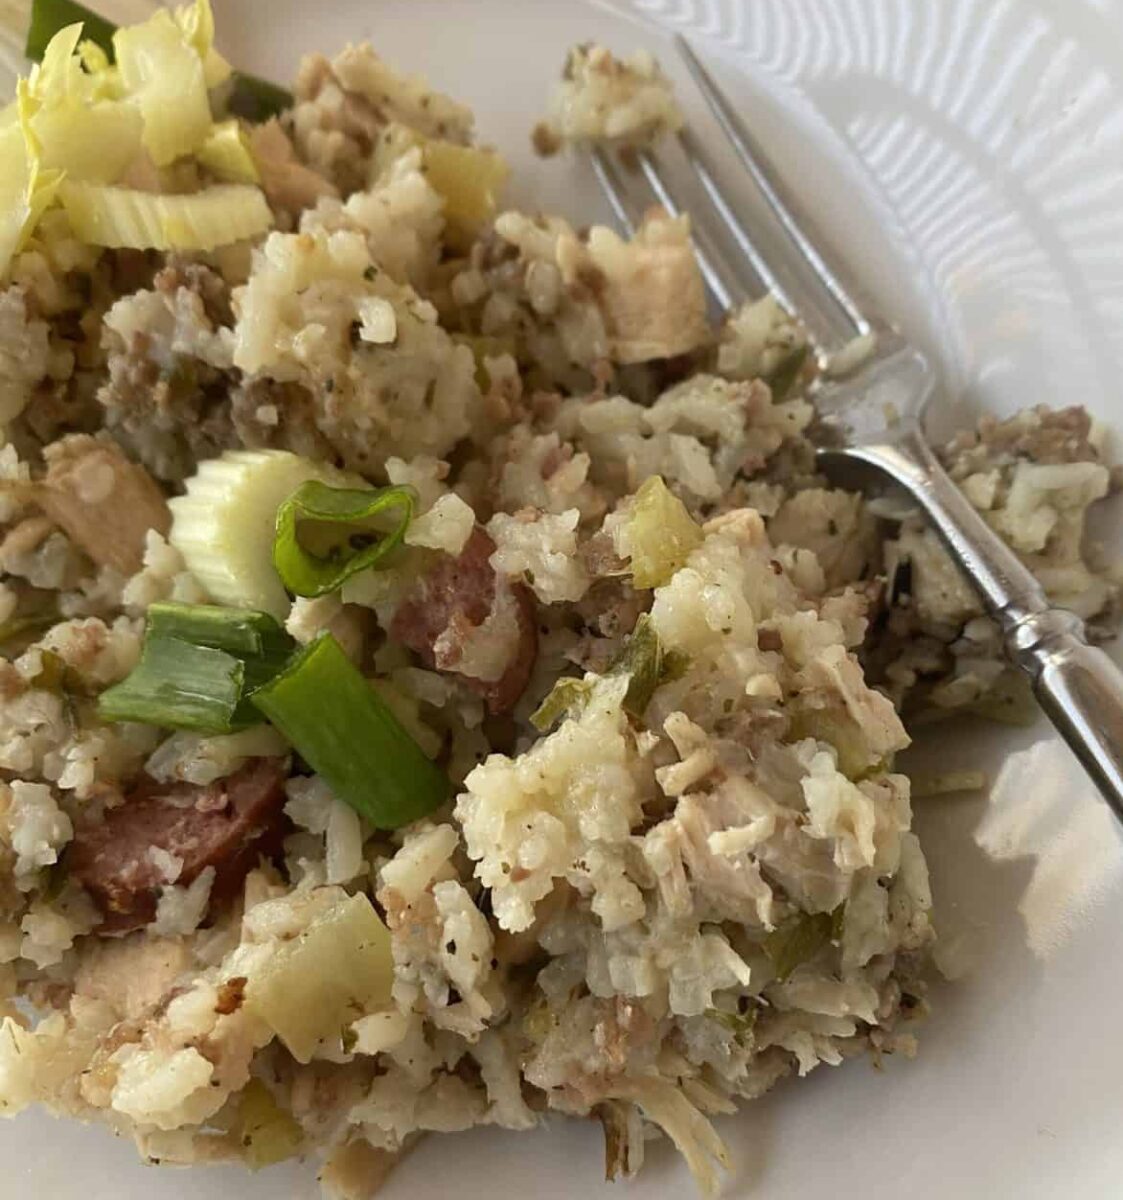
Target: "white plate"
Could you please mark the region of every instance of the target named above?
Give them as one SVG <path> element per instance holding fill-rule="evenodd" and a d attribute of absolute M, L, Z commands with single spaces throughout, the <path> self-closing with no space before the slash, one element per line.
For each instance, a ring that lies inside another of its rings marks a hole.
<path fill-rule="evenodd" d="M 795 186 L 818 203 L 823 227 L 845 241 L 877 301 L 936 355 L 961 415 L 981 408 L 1004 413 L 1031 402 L 1084 403 L 1106 421 L 1119 423 L 1123 330 L 1123 2 L 1106 0 L 615 0 L 592 7 L 575 0 L 269 0 L 216 0 L 222 46 L 236 62 L 275 78 L 289 78 L 301 54 L 368 37 L 399 66 L 420 71 L 476 108 L 480 126 L 517 164 L 514 202 L 556 208 L 580 221 L 608 216 L 584 173 L 572 163 L 533 164 L 526 139 L 569 42 L 593 37 L 622 50 L 648 44 L 681 80 L 659 25 L 688 32 L 707 55 L 725 57 L 720 73 Z M 861 1200 L 1106 1199 L 1123 1195 L 1123 1034 L 1123 847 L 1108 814 L 1062 744 L 1043 725 L 1024 733 L 958 728 L 926 751 L 958 766 L 987 768 L 996 782 L 988 798 L 959 797 L 918 803 L 918 825 L 931 862 L 941 928 L 948 939 L 965 939 L 976 965 L 965 979 L 938 988 L 916 1062 L 891 1061 L 881 1073 L 862 1060 L 783 1085 L 723 1127 L 738 1166 L 726 1196 Z M 669 1150 L 656 1151 L 641 1181 L 631 1188 L 604 1186 L 599 1129 L 558 1120 L 532 1135 L 489 1132 L 429 1137 L 406 1161 L 383 1193 L 388 1198 L 482 1200 L 530 1192 L 539 1200 L 584 1196 L 659 1200 L 691 1194 L 688 1175 Z M 128 1144 L 30 1115 L 0 1129 L 6 1196 L 56 1200 L 183 1200 L 219 1194 L 262 1200 L 316 1195 L 310 1170 L 159 1172 L 138 1167 Z"/>

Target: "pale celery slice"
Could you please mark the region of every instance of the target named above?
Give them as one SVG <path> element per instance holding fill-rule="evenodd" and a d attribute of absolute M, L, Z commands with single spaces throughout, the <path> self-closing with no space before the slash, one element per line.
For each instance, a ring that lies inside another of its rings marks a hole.
<path fill-rule="evenodd" d="M 144 121 L 143 143 L 154 163 L 162 166 L 195 151 L 208 137 L 212 123 L 204 66 L 198 54 L 170 13 L 160 8 L 147 22 L 119 30 L 114 36 L 115 56 L 123 85 L 140 108 Z"/>
<path fill-rule="evenodd" d="M 232 72 L 229 62 L 214 48 L 215 31 L 213 13 L 209 0 L 194 0 L 194 2 L 177 7 L 174 13 L 174 19 L 182 31 L 186 40 L 196 52 L 203 64 L 205 84 L 208 89 L 214 88 L 228 79 Z"/>
<path fill-rule="evenodd" d="M 259 1079 L 251 1078 L 239 1097 L 235 1128 L 245 1161 L 251 1169 L 257 1170 L 291 1158 L 299 1153 L 303 1139 L 302 1128 L 290 1113 L 280 1107 L 267 1087 Z"/>
<path fill-rule="evenodd" d="M 7 108 L 0 123 L 0 280 L 6 275 L 13 257 L 27 242 L 44 210 L 54 199 L 62 179 L 61 171 L 42 167 L 41 148 L 30 121 L 34 106 L 26 79 L 17 84 L 17 97 L 14 114 Z"/>
<path fill-rule="evenodd" d="M 251 979 L 245 995 L 246 1009 L 273 1030 L 298 1062 L 308 1063 L 318 1048 L 331 1047 L 356 1016 L 388 1003 L 394 971 L 389 934 L 367 897 L 360 893 L 334 905 L 311 923 L 300 936 L 279 946 Z"/>
<path fill-rule="evenodd" d="M 210 135 L 196 155 L 199 161 L 221 179 L 234 183 L 255 184 L 260 183 L 260 176 L 250 150 L 248 140 L 238 120 L 233 118 L 215 125 Z"/>
<path fill-rule="evenodd" d="M 484 225 L 495 216 L 501 192 L 510 175 L 510 167 L 497 151 L 428 137 L 405 125 L 393 123 L 384 132 L 375 151 L 374 164 L 376 173 L 413 148 L 420 150 L 423 170 L 429 183 L 443 199 L 448 238 L 456 248 L 466 248 Z"/>
<path fill-rule="evenodd" d="M 81 23 L 74 23 L 61 29 L 52 37 L 45 50 L 42 61 L 32 69 L 29 80 L 32 95 L 38 100 L 70 97 L 82 99 L 88 94 L 88 84 L 76 53 L 81 38 L 82 28 Z"/>
<path fill-rule="evenodd" d="M 88 70 L 78 52 L 82 26 L 76 23 L 62 29 L 50 40 L 41 63 L 33 69 L 26 85 L 26 116 L 40 151 L 41 167 L 65 171 L 67 179 L 104 183 L 111 182 L 119 176 L 140 150 L 143 123 L 139 110 L 132 104 L 111 98 L 112 86 L 109 76 L 111 68 Z"/>
<path fill-rule="evenodd" d="M 174 517 L 168 539 L 183 555 L 186 565 L 215 601 L 227 605 L 257 609 L 284 620 L 292 605 L 271 560 L 277 509 L 302 484 L 313 478 L 335 486 L 361 486 L 361 482 L 330 467 L 284 451 L 255 451 L 228 451 L 220 457 L 201 463 L 195 475 L 187 480 L 185 494 L 168 502 Z"/>
<path fill-rule="evenodd" d="M 510 175 L 510 167 L 495 150 L 463 146 L 440 140 L 428 140 L 424 142 L 423 157 L 428 181 L 444 199 L 447 234 L 455 244 L 466 247 L 496 212 L 500 194 Z"/>
<path fill-rule="evenodd" d="M 42 144 L 42 166 L 62 169 L 69 180 L 107 184 L 117 179 L 135 158 L 140 147 L 143 124 L 140 114 L 133 106 L 122 102 L 102 101 L 88 105 L 76 100 L 70 99 L 41 108 L 32 119 L 32 127 Z"/>
<path fill-rule="evenodd" d="M 161 195 L 129 189 L 92 184 L 63 182 L 59 194 L 73 230 L 80 239 L 92 245 L 164 250 L 207 250 L 264 233 L 272 224 L 271 212 L 262 192 L 256 187 L 223 183 L 198 193 L 183 195 Z"/>
<path fill-rule="evenodd" d="M 660 476 L 650 476 L 641 486 L 635 495 L 626 522 L 617 535 L 617 545 L 620 552 L 630 560 L 634 586 L 640 588 L 653 588 L 665 584 L 686 561 L 689 555 L 702 541 L 702 532 L 681 501 L 669 490 Z"/>

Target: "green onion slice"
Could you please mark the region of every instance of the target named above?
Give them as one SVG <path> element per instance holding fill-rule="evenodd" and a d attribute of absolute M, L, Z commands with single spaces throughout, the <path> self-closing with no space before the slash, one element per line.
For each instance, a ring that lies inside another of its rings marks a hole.
<path fill-rule="evenodd" d="M 117 26 L 75 0 L 33 0 L 31 16 L 24 52 L 31 61 L 40 61 L 52 37 L 63 28 L 78 22 L 83 22 L 83 38 L 95 42 L 113 61 L 114 53 L 112 39 Z M 253 75 L 239 72 L 234 74 L 226 101 L 229 112 L 253 122 L 263 121 L 292 107 L 295 98 L 288 90 Z"/>
<path fill-rule="evenodd" d="M 274 566 L 287 589 L 297 596 L 313 597 L 332 592 L 355 573 L 376 565 L 402 541 L 414 511 L 415 494 L 410 487 L 396 486 L 377 489 L 335 488 L 314 479 L 302 484 L 277 510 L 273 555 Z M 387 532 L 387 517 L 395 521 Z"/>
<path fill-rule="evenodd" d="M 166 602 L 151 605 L 147 613 L 147 638 L 173 638 L 222 651 L 241 661 L 245 668 L 245 689 L 247 693 L 273 677 L 287 662 L 296 645 L 295 641 L 270 614 L 254 610 L 241 610 L 209 605 L 194 605 Z M 251 716 L 248 702 L 244 716 Z"/>
<path fill-rule="evenodd" d="M 266 613 L 228 609 L 212 606 L 165 603 L 150 606 L 140 663 L 126 679 L 102 693 L 98 703 L 99 716 L 108 721 L 129 721 L 212 734 L 225 733 L 261 722 L 260 713 L 249 699 L 249 693 L 275 675 L 285 665 L 296 642 Z"/>
<path fill-rule="evenodd" d="M 763 949 L 781 981 L 787 978 L 797 966 L 812 959 L 829 944 L 840 940 L 843 932 L 845 904 L 830 912 L 812 914 L 801 912 L 766 935 L 763 942 Z"/>
<path fill-rule="evenodd" d="M 618 655 L 609 666 L 608 674 L 628 674 L 630 679 L 623 703 L 624 710 L 638 720 L 642 718 L 657 688 L 683 675 L 689 665 L 686 656 L 676 651 L 665 651 L 647 613 L 639 615 L 633 631 Z"/>
<path fill-rule="evenodd" d="M 50 608 L 15 616 L 0 625 L 0 647 L 24 634 L 37 632 L 48 629 L 62 619 L 56 608 Z"/>
<path fill-rule="evenodd" d="M 796 383 L 810 354 L 809 346 L 806 345 L 799 347 L 782 360 L 766 379 L 770 387 L 773 400 L 778 403 L 786 399 Z"/>
<path fill-rule="evenodd" d="M 449 783 L 443 772 L 431 762 L 329 633 L 323 634 L 295 655 L 287 668 L 253 694 L 253 702 L 309 765 L 328 783 L 335 795 L 379 829 L 394 829 L 423 817 L 441 805 L 449 797 Z"/>
<path fill-rule="evenodd" d="M 225 733 L 235 728 L 235 717 L 244 689 L 245 667 L 240 660 L 222 651 L 173 638 L 146 639 L 139 664 L 125 680 L 102 693 L 98 706 L 99 716 L 109 721 L 129 721 L 208 733 Z"/>
<path fill-rule="evenodd" d="M 237 72 L 233 77 L 225 108 L 231 115 L 239 117 L 251 123 L 261 123 L 293 107 L 294 98 L 291 92 L 277 85 L 253 75 Z"/>
<path fill-rule="evenodd" d="M 605 676 L 629 675 L 629 682 L 622 704 L 625 711 L 637 721 L 641 720 L 657 688 L 682 676 L 689 667 L 687 656 L 676 650 L 665 651 L 648 615 L 641 613 L 631 634 L 605 671 Z M 560 678 L 528 720 L 541 732 L 547 732 L 564 717 L 577 715 L 583 710 L 592 692 L 593 682 L 573 677 Z"/>
<path fill-rule="evenodd" d="M 563 717 L 580 713 L 585 707 L 593 688 L 593 682 L 573 677 L 563 677 L 557 681 L 538 707 L 529 717 L 531 724 L 540 732 L 546 732 L 559 722 Z"/>
<path fill-rule="evenodd" d="M 79 22 L 83 23 L 83 38 L 94 42 L 113 59 L 112 37 L 116 27 L 109 21 L 74 0 L 34 0 L 25 46 L 25 55 L 29 60 L 41 61 L 47 46 L 56 33 L 68 26 Z"/>
<path fill-rule="evenodd" d="M 624 710 L 637 719 L 641 719 L 660 681 L 663 656 L 662 646 L 648 614 L 641 614 L 631 634 L 620 652 L 609 667 L 609 674 L 628 674 L 630 678 L 623 702 Z"/>

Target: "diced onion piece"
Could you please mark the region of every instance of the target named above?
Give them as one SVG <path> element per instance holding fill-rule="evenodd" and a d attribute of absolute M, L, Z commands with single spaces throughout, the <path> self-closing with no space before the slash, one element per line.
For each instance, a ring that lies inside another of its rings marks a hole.
<path fill-rule="evenodd" d="M 234 183 L 255 184 L 260 183 L 260 175 L 249 147 L 248 140 L 237 119 L 232 118 L 216 125 L 196 155 L 199 161 L 221 179 Z"/>
<path fill-rule="evenodd" d="M 312 597 L 332 592 L 355 573 L 377 565 L 402 540 L 413 515 L 415 493 L 407 486 L 354 489 L 332 488 L 317 480 L 309 480 L 288 497 L 277 512 L 273 562 L 285 586 L 297 596 Z M 304 543 L 307 532 L 327 543 L 320 549 Z"/>
<path fill-rule="evenodd" d="M 278 508 L 308 479 L 346 487 L 359 482 L 325 464 L 319 464 L 285 451 L 257 451 L 228 451 L 220 457 L 201 463 L 195 475 L 187 480 L 185 494 L 168 502 L 174 518 L 168 540 L 181 553 L 189 570 L 215 600 L 227 605 L 263 610 L 283 621 L 292 606 L 273 562 L 272 551 Z"/>
<path fill-rule="evenodd" d="M 212 122 L 203 63 L 169 12 L 161 8 L 142 24 L 118 30 L 113 39 L 116 60 L 125 89 L 138 103 L 144 120 L 143 143 L 154 163 L 160 167 L 196 150 L 207 139 Z"/>
<path fill-rule="evenodd" d="M 367 680 L 360 673 L 331 634 L 322 634 L 297 653 L 286 669 L 256 691 L 252 700 L 342 802 L 349 804 L 376 828 L 394 829 L 428 815 L 449 797 L 447 777 L 430 761 Z"/>
<path fill-rule="evenodd" d="M 198 193 L 186 195 L 161 195 L 130 189 L 66 181 L 61 185 L 60 196 L 75 235 L 88 244 L 121 248 L 173 250 L 208 250 L 263 233 L 272 225 L 272 216 L 262 191 L 247 185 L 221 184 Z"/>
<path fill-rule="evenodd" d="M 518 352 L 517 340 L 512 335 L 476 335 L 456 332 L 451 334 L 452 340 L 458 344 L 467 346 L 472 352 L 476 367 L 475 378 L 480 390 L 486 393 L 489 386 L 489 374 L 486 360 L 506 354 L 516 357 Z"/>
<path fill-rule="evenodd" d="M 367 897 L 361 893 L 336 904 L 314 920 L 297 938 L 279 945 L 250 978 L 245 994 L 245 1008 L 271 1028 L 298 1062 L 308 1063 L 319 1047 L 333 1048 L 356 1015 L 388 1004 L 394 969 L 389 935 Z"/>
<path fill-rule="evenodd" d="M 701 529 L 690 516 L 682 502 L 669 490 L 661 477 L 652 475 L 641 486 L 634 497 L 627 521 L 618 533 L 618 548 L 621 554 L 630 559 L 634 585 L 638 588 L 653 588 L 665 584 L 686 561 L 690 554 L 702 541 Z"/>

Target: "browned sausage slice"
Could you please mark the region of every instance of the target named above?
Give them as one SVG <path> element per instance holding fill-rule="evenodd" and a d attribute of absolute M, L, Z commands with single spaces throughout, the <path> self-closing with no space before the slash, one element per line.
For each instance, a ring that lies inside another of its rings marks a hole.
<path fill-rule="evenodd" d="M 104 914 L 102 932 L 123 932 L 143 926 L 154 918 L 160 888 L 166 880 L 150 852 L 153 847 L 180 858 L 184 864 L 176 884 L 187 886 L 209 865 L 216 869 L 210 895 L 211 909 L 234 896 L 261 855 L 271 857 L 279 853 L 286 828 L 283 760 L 257 758 L 228 777 L 206 786 L 186 784 L 160 785 L 151 780 L 142 781 L 121 807 L 109 810 L 100 824 L 79 828 L 65 858 L 68 871 L 87 891 Z"/>
<path fill-rule="evenodd" d="M 537 656 L 536 610 L 533 594 L 523 583 L 501 583 L 489 561 L 497 546 L 482 528 L 476 527 L 458 557 L 445 556 L 424 576 L 411 594 L 400 604 L 391 623 L 390 636 L 416 652 L 428 666 L 456 670 L 452 664 L 437 662 L 436 645 L 443 635 L 466 636 L 489 619 L 495 605 L 498 587 L 508 587 L 515 606 L 517 634 L 508 666 L 498 679 L 489 681 L 462 673 L 465 683 L 483 697 L 492 713 L 504 713 L 515 705 L 526 686 Z"/>

